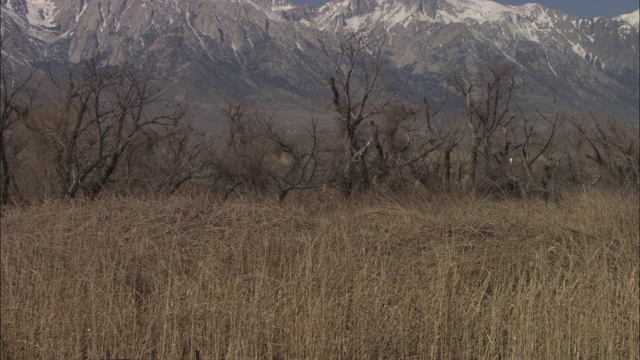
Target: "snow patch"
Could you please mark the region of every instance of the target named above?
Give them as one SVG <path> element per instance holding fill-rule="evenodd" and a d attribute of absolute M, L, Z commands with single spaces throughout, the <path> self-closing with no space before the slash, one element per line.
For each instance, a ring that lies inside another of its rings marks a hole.
<path fill-rule="evenodd" d="M 628 14 L 625 14 L 615 17 L 614 20 L 623 21 L 638 29 L 640 28 L 640 9 Z"/>
<path fill-rule="evenodd" d="M 358 16 L 347 20 L 347 28 L 351 29 L 352 30 L 359 30 L 365 26 L 363 25 L 366 25 L 367 16 Z"/>
<path fill-rule="evenodd" d="M 437 8 L 436 12 L 435 19 L 425 16 L 417 20 L 441 22 L 445 24 L 471 22 L 482 24 L 486 22 L 510 20 L 513 23 L 521 23 L 523 18 L 533 20 L 525 22 L 535 23 L 535 29 L 525 29 L 526 38 L 534 38 L 537 36 L 532 36 L 532 31 L 552 27 L 555 22 L 550 16 L 548 10 L 538 4 L 533 3 L 529 3 L 517 6 L 505 5 L 489 0 L 439 0 L 436 4 Z M 419 15 L 414 13 L 416 9 L 410 9 L 408 14 L 404 21 L 408 22 Z"/>
<path fill-rule="evenodd" d="M 90 2 L 86 1 L 83 6 L 75 17 L 75 21 L 78 22 L 81 16 L 83 15 L 89 4 L 89 3 Z M 142 5 L 145 6 L 145 4 Z"/>
<path fill-rule="evenodd" d="M 587 53 L 583 47 L 579 44 L 570 43 L 572 44 L 572 50 L 577 54 L 584 58 L 586 57 Z"/>
<path fill-rule="evenodd" d="M 505 5 L 489 0 L 442 0 L 438 3 L 442 7 L 437 11 L 441 18 L 447 23 L 456 23 L 460 22 L 473 21 L 481 24 L 487 21 L 498 20 L 515 14 L 522 15 L 542 8 L 537 4 L 532 3 L 516 6 Z"/>
<path fill-rule="evenodd" d="M 275 12 L 279 11 L 283 11 L 295 9 L 297 7 L 294 5 L 286 5 L 284 6 L 272 6 L 271 10 Z"/>
<path fill-rule="evenodd" d="M 548 59 L 547 58 L 547 62 L 548 66 L 552 72 L 553 72 L 556 77 L 558 77 L 558 75 L 552 66 Z"/>
<path fill-rule="evenodd" d="M 492 1 L 484 0 L 447 0 L 443 2 L 452 7 L 453 13 L 442 14 L 453 22 L 458 22 L 462 20 L 473 20 L 482 23 L 491 18 L 513 11 L 515 7 L 503 5 Z M 442 13 L 444 11 L 438 11 Z"/>
<path fill-rule="evenodd" d="M 318 9 L 318 14 L 314 20 L 318 27 L 323 30 L 327 30 L 333 23 L 333 19 L 342 15 L 349 5 L 348 0 L 340 3 L 328 2 L 319 8 Z"/>
<path fill-rule="evenodd" d="M 283 19 L 272 12 L 272 11 L 265 9 L 251 0 L 244 0 L 244 2 L 250 5 L 256 9 L 257 10 L 263 12 L 268 19 L 274 21 L 279 22 L 283 21 Z"/>
<path fill-rule="evenodd" d="M 26 2 L 27 8 L 27 19 L 30 25 L 45 27 L 55 27 L 55 16 L 57 12 L 55 5 L 52 1 L 48 0 L 29 0 Z"/>
<path fill-rule="evenodd" d="M 545 50 L 544 55 L 549 68 L 553 72 L 556 77 L 558 77 L 558 75 L 556 71 L 554 69 L 551 64 L 548 56 Z"/>
<path fill-rule="evenodd" d="M 405 20 L 411 16 L 411 12 L 406 7 L 400 6 L 393 10 L 396 10 L 388 16 L 385 20 L 389 28 L 390 28 L 405 21 Z M 406 28 L 407 24 L 403 23 L 404 27 Z"/>
<path fill-rule="evenodd" d="M 385 28 L 388 30 L 397 25 L 407 28 L 412 21 L 425 21 L 430 20 L 418 12 L 416 7 L 408 6 L 400 2 L 383 1 L 378 1 L 378 6 L 372 11 L 366 14 L 349 18 L 345 20 L 347 29 L 354 31 L 362 29 L 369 25 L 380 23 L 384 24 Z M 339 3 L 329 3 L 322 6 L 319 10 L 320 15 L 315 19 L 320 28 L 327 29 L 334 24 L 334 20 L 340 20 L 345 18 L 349 8 L 349 1 Z"/>

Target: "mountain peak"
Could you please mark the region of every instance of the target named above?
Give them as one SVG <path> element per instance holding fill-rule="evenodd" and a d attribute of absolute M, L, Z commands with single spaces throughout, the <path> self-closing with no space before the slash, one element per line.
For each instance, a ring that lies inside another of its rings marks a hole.
<path fill-rule="evenodd" d="M 294 7 L 289 0 L 251 0 L 255 3 L 266 9 L 279 8 L 292 8 Z"/>
<path fill-rule="evenodd" d="M 473 9 L 478 10 L 484 12 L 488 11 L 499 12 L 508 11 L 511 7 L 504 5 L 498 3 L 490 0 L 440 0 L 439 3 L 444 5 L 445 4 L 450 6 L 457 10 L 463 10 Z"/>
<path fill-rule="evenodd" d="M 640 27 L 640 9 L 637 10 L 628 14 L 625 14 L 615 17 L 614 20 L 624 21 L 628 23 L 637 29 Z"/>
<path fill-rule="evenodd" d="M 471 20 L 481 23 L 490 20 L 498 18 L 506 14 L 519 12 L 529 10 L 533 8 L 540 7 L 540 5 L 532 3 L 516 6 L 505 5 L 489 0 L 440 0 L 435 4 L 443 17 L 451 22 L 457 22 Z"/>

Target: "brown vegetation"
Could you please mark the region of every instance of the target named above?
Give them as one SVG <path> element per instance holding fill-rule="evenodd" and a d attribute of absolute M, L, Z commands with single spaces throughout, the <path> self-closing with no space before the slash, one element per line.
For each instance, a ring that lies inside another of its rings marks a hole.
<path fill-rule="evenodd" d="M 198 189 L 207 193 L 216 193 L 223 198 L 250 193 L 269 194 L 282 201 L 293 192 L 302 192 L 324 187 L 336 189 L 348 197 L 379 191 L 403 191 L 417 184 L 432 191 L 471 193 L 499 193 L 512 197 L 541 197 L 555 202 L 563 191 L 594 186 L 640 190 L 640 150 L 636 126 L 589 114 L 560 114 L 555 94 L 549 98 L 556 110 L 552 114 L 520 109 L 514 101 L 518 86 L 515 64 L 489 65 L 487 74 L 465 77 L 451 72 L 443 99 L 438 102 L 425 98 L 422 105 L 394 101 L 392 92 L 377 81 L 384 66 L 382 51 L 385 39 L 368 38 L 362 34 L 351 34 L 338 41 L 319 40 L 319 52 L 327 59 L 328 93 L 333 94 L 331 110 L 336 117 L 336 131 L 319 132 L 313 120 L 305 133 L 283 129 L 275 116 L 230 98 L 216 107 L 227 120 L 227 129 L 218 133 L 198 134 L 189 124 L 188 98 L 170 93 L 149 67 L 138 64 L 105 65 L 95 56 L 67 75 L 51 74 L 43 80 L 40 72 L 17 73 L 3 55 L 0 106 L 2 133 L 0 180 L 1 203 L 39 202 L 54 198 L 97 197 L 106 191 L 122 194 L 174 193 L 183 188 Z M 442 111 L 452 90 L 465 102 L 458 111 Z"/>
<path fill-rule="evenodd" d="M 1 252 L 2 328 L 0 347 L 2 359 L 125 358 L 137 359 L 360 358 L 469 359 L 478 358 L 549 359 L 571 358 L 638 359 L 639 327 L 639 218 L 637 198 L 624 193 L 592 191 L 571 193 L 555 204 L 534 199 L 504 200 L 449 196 L 381 196 L 331 200 L 310 196 L 290 196 L 285 203 L 244 197 L 220 201 L 208 196 L 132 197 L 104 197 L 95 201 L 47 202 L 36 207 L 3 207 Z"/>

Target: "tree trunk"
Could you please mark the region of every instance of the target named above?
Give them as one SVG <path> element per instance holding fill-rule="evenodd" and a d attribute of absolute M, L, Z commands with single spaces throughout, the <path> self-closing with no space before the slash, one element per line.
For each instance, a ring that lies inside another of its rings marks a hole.
<path fill-rule="evenodd" d="M 9 166 L 5 151 L 4 142 L 0 146 L 1 161 L 0 164 L 0 182 L 1 180 L 0 189 L 0 200 L 3 205 L 7 204 L 8 200 L 10 180 L 10 175 Z"/>
<path fill-rule="evenodd" d="M 477 167 L 478 155 L 480 139 L 476 137 L 473 144 L 472 143 L 471 152 L 470 174 L 470 177 L 471 181 L 474 186 L 476 185 L 476 175 Z"/>
<path fill-rule="evenodd" d="M 449 147 L 445 149 L 444 154 L 444 178 L 447 189 L 449 188 L 451 180 L 451 153 L 453 149 L 453 148 Z"/>
<path fill-rule="evenodd" d="M 95 199 L 104 188 L 111 176 L 115 170 L 120 157 L 123 151 L 119 151 L 112 155 L 109 162 L 106 167 L 101 177 L 92 185 L 90 193 L 92 199 Z"/>
<path fill-rule="evenodd" d="M 354 182 L 354 161 L 355 149 L 357 145 L 355 138 L 355 129 L 348 123 L 345 130 L 344 153 L 344 162 L 345 160 L 343 171 L 343 183 L 345 195 L 351 196 L 353 192 Z"/>

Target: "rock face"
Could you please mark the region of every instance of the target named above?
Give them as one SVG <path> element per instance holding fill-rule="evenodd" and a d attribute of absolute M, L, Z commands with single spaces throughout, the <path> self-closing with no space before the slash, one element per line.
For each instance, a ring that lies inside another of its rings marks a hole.
<path fill-rule="evenodd" d="M 582 19 L 534 4 L 507 6 L 487 0 L 443 0 L 433 3 L 416 0 L 333 0 L 319 8 L 293 5 L 284 0 L 2 0 L 2 34 L 14 44 L 10 56 L 31 63 L 44 62 L 70 66 L 99 53 L 111 64 L 132 60 L 154 63 L 169 83 L 183 83 L 205 97 L 214 97 L 222 93 L 238 97 L 250 97 L 276 105 L 292 103 L 325 106 L 331 95 L 327 82 L 329 69 L 317 49 L 316 37 L 331 37 L 344 32 L 357 31 L 387 39 L 386 52 L 388 61 L 381 81 L 397 92 L 399 98 L 420 98 L 442 93 L 446 74 L 453 69 L 459 74 L 474 74 L 492 64 L 509 61 L 518 65 L 517 75 L 522 103 L 541 108 L 548 106 L 552 87 L 560 96 L 560 102 L 565 109 L 602 112 L 629 119 L 638 119 L 639 49 L 638 11 L 611 19 L 602 18 Z"/>

